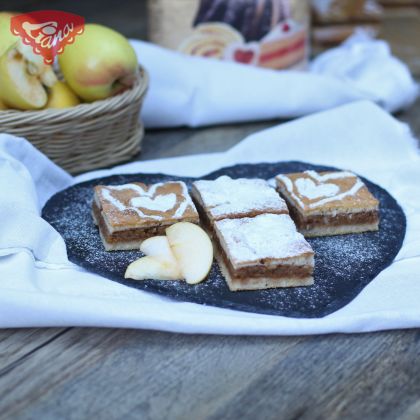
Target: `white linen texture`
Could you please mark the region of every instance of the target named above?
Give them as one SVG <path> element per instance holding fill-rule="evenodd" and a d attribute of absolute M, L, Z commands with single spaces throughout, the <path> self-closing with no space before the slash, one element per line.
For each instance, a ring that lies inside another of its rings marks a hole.
<path fill-rule="evenodd" d="M 420 327 L 420 160 L 416 143 L 407 126 L 399 122 L 378 106 L 366 101 L 360 101 L 292 121 L 252 135 L 225 153 L 201 155 L 132 163 L 111 169 L 92 172 L 73 178 L 56 166 L 26 141 L 6 134 L 0 134 L 0 300 L 0 327 L 95 326 L 151 329 L 189 333 L 285 335 L 342 332 L 359 332 L 400 328 Z M 152 173 L 156 172 L 197 177 L 222 167 L 240 163 L 274 162 L 283 160 L 297 160 L 349 169 L 379 184 L 393 195 L 403 208 L 407 217 L 407 234 L 402 248 L 392 265 L 383 271 L 348 305 L 324 318 L 314 319 L 299 319 L 248 313 L 176 301 L 127 287 L 86 271 L 68 262 L 64 242 L 58 233 L 39 216 L 41 208 L 52 194 L 76 182 L 114 173 Z"/>
<path fill-rule="evenodd" d="M 374 101 L 390 112 L 401 110 L 413 103 L 418 94 L 418 86 L 413 79 L 407 66 L 391 54 L 388 44 L 384 41 L 372 39 L 367 33 L 360 31 L 337 48 L 331 49 L 320 55 L 310 64 L 308 71 L 277 71 L 229 62 L 184 55 L 149 43 L 135 40 L 131 41 L 138 57 L 139 63 L 145 67 L 150 77 L 150 84 L 141 115 L 146 127 L 153 128 L 184 126 L 192 127 L 261 120 L 294 118 L 333 108 L 348 103 L 364 99 Z"/>

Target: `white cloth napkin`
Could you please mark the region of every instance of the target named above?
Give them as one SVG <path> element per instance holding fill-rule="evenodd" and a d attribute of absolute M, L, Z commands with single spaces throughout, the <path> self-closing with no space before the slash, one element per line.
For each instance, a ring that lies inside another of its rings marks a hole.
<path fill-rule="evenodd" d="M 133 163 L 110 170 L 96 171 L 72 179 L 44 157 L 24 140 L 0 134 L 0 267 L 0 327 L 61 326 L 99 326 L 145 328 L 192 333 L 255 334 L 308 334 L 338 332 L 357 332 L 397 328 L 420 327 L 420 160 L 416 145 L 407 127 L 372 103 L 358 102 L 281 125 L 250 136 L 226 153 L 202 155 Z M 348 305 L 327 317 L 319 319 L 297 319 L 247 313 L 175 301 L 126 287 L 86 271 L 67 262 L 63 241 L 39 216 L 39 209 L 50 195 L 72 183 L 112 173 L 159 172 L 182 175 L 199 176 L 221 167 L 242 162 L 267 162 L 281 160 L 299 160 L 351 169 L 386 188 L 402 205 L 407 216 L 408 228 L 403 247 L 392 265 L 382 272 Z"/>
<path fill-rule="evenodd" d="M 418 86 L 413 80 L 406 65 L 392 55 L 386 42 L 372 39 L 365 33 L 359 32 L 342 45 L 321 55 L 312 63 L 308 72 L 290 71 L 274 71 L 233 63 L 188 56 L 144 42 L 131 40 L 139 61 L 147 70 L 150 76 L 150 88 L 145 100 L 142 115 L 146 127 L 200 126 L 225 123 L 299 117 L 362 99 L 375 101 L 389 111 L 393 112 L 412 104 L 418 93 Z"/>

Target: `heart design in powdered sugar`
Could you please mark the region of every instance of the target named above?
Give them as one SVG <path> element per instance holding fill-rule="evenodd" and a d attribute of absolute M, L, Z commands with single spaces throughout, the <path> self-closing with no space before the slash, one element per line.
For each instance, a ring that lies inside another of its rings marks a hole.
<path fill-rule="evenodd" d="M 148 190 L 145 190 L 136 184 L 129 184 L 117 186 L 110 186 L 102 191 L 103 198 L 112 203 L 115 207 L 121 211 L 131 210 L 138 214 L 139 217 L 145 217 L 157 220 L 161 220 L 163 216 L 158 214 L 144 214 L 141 208 L 160 213 L 164 213 L 177 207 L 177 197 L 174 193 L 159 195 L 155 195 L 158 188 L 164 184 L 162 183 L 153 184 Z M 111 194 L 112 190 L 118 191 L 127 190 L 131 190 L 138 194 L 139 196 L 131 198 L 130 202 L 130 206 L 126 206 L 119 200 Z M 178 207 L 172 217 L 181 217 L 191 203 L 187 198 Z M 185 184 L 181 184 L 184 197 L 188 197 L 188 192 Z"/>
<path fill-rule="evenodd" d="M 331 183 L 315 184 L 315 182 L 308 178 L 300 178 L 295 181 L 295 185 L 300 195 L 306 197 L 310 200 L 313 200 L 325 197 L 331 197 L 336 195 L 340 192 L 340 188 L 336 185 Z"/>
<path fill-rule="evenodd" d="M 147 197 L 135 197 L 130 200 L 130 204 L 135 207 L 140 208 L 148 209 L 148 210 L 165 212 L 174 208 L 175 204 L 176 206 L 177 199 L 175 194 L 171 193 L 166 195 L 159 195 L 153 198 Z"/>

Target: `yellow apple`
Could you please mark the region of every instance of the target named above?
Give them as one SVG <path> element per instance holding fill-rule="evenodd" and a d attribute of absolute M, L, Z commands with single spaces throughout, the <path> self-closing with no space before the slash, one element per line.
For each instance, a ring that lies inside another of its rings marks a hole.
<path fill-rule="evenodd" d="M 76 95 L 65 82 L 58 81 L 49 89 L 48 96 L 48 101 L 45 108 L 66 108 L 75 106 L 80 104 L 80 100 Z"/>
<path fill-rule="evenodd" d="M 10 18 L 18 14 L 14 12 L 0 12 L 0 56 L 13 44 L 20 38 L 13 34 L 10 29 Z"/>
<path fill-rule="evenodd" d="M 0 99 L 7 107 L 25 110 L 31 110 L 43 108 L 47 102 L 47 93 L 44 86 L 52 86 L 57 80 L 52 68 L 42 63 L 32 61 L 32 54 L 18 42 L 11 46 L 0 58 Z"/>
<path fill-rule="evenodd" d="M 134 50 L 125 37 L 112 29 L 96 24 L 86 24 L 83 34 L 77 36 L 74 43 L 66 46 L 63 53 L 58 56 L 59 65 L 66 81 L 72 89 L 78 96 L 86 101 L 92 101 L 107 98 L 123 91 L 133 85 L 138 66 L 137 58 Z"/>
<path fill-rule="evenodd" d="M 0 110 L 4 110 L 8 109 L 8 108 L 0 99 Z"/>

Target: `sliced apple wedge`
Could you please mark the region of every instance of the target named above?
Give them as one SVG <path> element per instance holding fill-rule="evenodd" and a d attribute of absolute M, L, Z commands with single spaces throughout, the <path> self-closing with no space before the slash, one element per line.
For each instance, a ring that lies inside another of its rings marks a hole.
<path fill-rule="evenodd" d="M 158 236 L 149 238 L 142 242 L 140 249 L 145 255 L 158 258 L 165 261 L 174 266 L 178 267 L 178 263 L 173 253 L 168 240 L 167 236 Z M 180 274 L 180 270 L 178 274 Z"/>
<path fill-rule="evenodd" d="M 196 284 L 204 280 L 210 271 L 213 259 L 213 248 L 211 240 L 205 231 L 200 227 L 192 223 L 186 222 L 181 222 L 173 225 L 166 229 L 166 233 L 168 241 L 173 253 L 179 264 L 182 276 L 188 284 Z"/>
<path fill-rule="evenodd" d="M 20 40 L 15 47 L 18 53 L 23 56 L 26 61 L 26 68 L 28 73 L 34 76 L 37 76 L 38 78 L 44 86 L 51 88 L 55 85 L 58 79 L 54 71 L 52 66 L 45 64 L 42 56 L 38 54 L 35 54 L 31 46 L 23 44 Z"/>
<path fill-rule="evenodd" d="M 41 80 L 41 75 L 36 71 L 32 69 L 36 68 L 20 53 L 16 47 L 12 47 L 0 57 L 0 100 L 9 107 L 26 110 L 33 109 L 38 109 L 44 107 L 47 102 L 47 93 Z"/>
<path fill-rule="evenodd" d="M 163 280 L 179 280 L 180 276 L 176 275 L 177 271 L 173 266 L 162 260 L 154 257 L 146 256 L 135 261 L 128 266 L 125 273 L 124 277 L 136 280 L 144 280 L 148 279 Z"/>
<path fill-rule="evenodd" d="M 145 240 L 141 245 L 140 249 L 146 256 L 135 261 L 128 266 L 125 274 L 125 278 L 129 278 L 137 280 L 153 279 L 160 280 L 178 280 L 183 279 L 179 265 L 172 252 L 168 240 L 165 236 L 157 236 Z"/>

